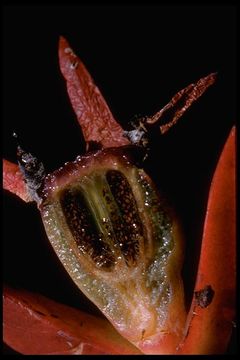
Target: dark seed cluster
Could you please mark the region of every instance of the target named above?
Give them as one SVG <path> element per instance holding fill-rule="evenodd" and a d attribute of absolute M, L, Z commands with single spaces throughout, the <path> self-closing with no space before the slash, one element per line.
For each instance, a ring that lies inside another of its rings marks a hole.
<path fill-rule="evenodd" d="M 60 202 L 68 225 L 73 236 L 80 251 L 84 254 L 88 254 L 90 257 L 98 267 L 106 269 L 110 269 L 114 264 L 115 259 L 108 244 L 107 245 L 103 238 L 103 234 L 99 233 L 98 229 L 91 213 L 88 207 L 84 197 L 80 190 L 76 189 L 66 189 L 62 194 Z"/>
<path fill-rule="evenodd" d="M 147 247 L 145 233 L 146 231 L 141 220 L 136 200 L 129 181 L 123 173 L 117 170 L 112 169 L 107 171 L 99 179 L 99 175 L 91 174 L 91 191 L 85 185 L 69 187 L 63 191 L 60 197 L 61 206 L 67 223 L 70 230 L 81 253 L 91 258 L 98 268 L 105 270 L 111 270 L 122 256 L 128 267 L 136 267 L 140 254 L 140 247 Z M 159 199 L 146 180 L 140 177 L 138 181 L 145 195 L 145 199 L 146 211 L 151 219 L 153 235 L 156 241 L 156 246 L 161 248 L 162 254 L 169 251 L 168 236 L 170 223 L 166 216 L 159 205 Z M 95 192 L 99 200 L 99 204 L 94 202 L 94 207 L 90 206 L 88 197 L 88 191 Z M 100 217 L 103 212 L 98 212 L 98 205 L 105 210 L 105 216 Z M 96 214 L 94 209 L 96 205 Z"/>
<path fill-rule="evenodd" d="M 118 243 L 121 249 L 121 251 L 127 264 L 130 266 L 135 264 L 139 254 L 139 240 L 143 235 L 143 227 L 139 215 L 135 198 L 132 191 L 129 183 L 124 175 L 120 172 L 116 170 L 109 170 L 106 175 L 106 178 L 108 183 L 115 202 L 118 208 L 118 214 L 110 211 L 111 222 L 113 223 L 115 235 Z M 108 195 L 106 195 L 106 201 L 108 201 Z"/>

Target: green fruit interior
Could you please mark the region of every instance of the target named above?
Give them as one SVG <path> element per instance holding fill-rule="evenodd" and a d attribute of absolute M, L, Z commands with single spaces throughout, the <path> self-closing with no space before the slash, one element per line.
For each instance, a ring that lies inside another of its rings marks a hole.
<path fill-rule="evenodd" d="M 153 334 L 160 325 L 164 328 L 164 324 L 167 318 L 167 307 L 171 301 L 172 291 L 167 272 L 168 261 L 175 244 L 172 226 L 173 220 L 164 200 L 162 200 L 151 181 L 144 171 L 132 165 L 125 157 L 106 151 L 97 154 L 83 165 L 81 161 L 74 162 L 74 171 L 69 173 L 67 168 L 52 176 L 46 187 L 44 199 L 40 207 L 44 224 L 50 241 L 59 258 L 73 280 L 89 299 L 95 303 L 121 333 L 127 333 L 133 342 Z M 59 177 L 61 181 L 55 181 Z"/>

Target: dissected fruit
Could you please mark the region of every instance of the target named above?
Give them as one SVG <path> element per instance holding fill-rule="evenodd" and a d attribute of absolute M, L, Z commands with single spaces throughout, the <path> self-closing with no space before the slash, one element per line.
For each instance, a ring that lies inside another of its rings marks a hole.
<path fill-rule="evenodd" d="M 158 333 L 166 334 L 172 332 L 176 338 L 180 336 L 185 318 L 182 283 L 180 277 L 182 258 L 182 247 L 180 230 L 172 210 L 168 207 L 164 198 L 159 195 L 152 182 L 143 170 L 132 164 L 127 155 L 128 146 L 102 150 L 82 156 L 46 177 L 41 195 L 42 200 L 39 205 L 44 225 L 51 243 L 63 265 L 77 285 L 101 310 L 117 329 L 120 333 L 136 344 Z"/>

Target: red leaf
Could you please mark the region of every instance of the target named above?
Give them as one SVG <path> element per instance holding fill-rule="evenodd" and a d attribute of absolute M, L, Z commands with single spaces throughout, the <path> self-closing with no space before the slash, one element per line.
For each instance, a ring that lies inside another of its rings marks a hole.
<path fill-rule="evenodd" d="M 139 350 L 129 343 L 118 334 L 107 320 L 83 313 L 82 311 L 58 303 L 38 294 L 34 294 L 23 290 L 16 290 L 5 288 L 3 298 L 3 328 L 4 342 L 10 347 L 23 354 L 118 354 L 140 354 Z"/>
<path fill-rule="evenodd" d="M 235 189 L 236 185 L 235 178 L 235 127 L 233 127 L 225 145 L 216 169 L 211 186 L 204 228 L 202 247 L 200 260 L 195 288 L 195 295 L 189 315 L 186 338 L 182 347 L 179 353 L 190 354 L 220 354 L 225 352 L 231 335 L 235 313 L 236 262 L 236 199 Z M 212 300 L 208 298 L 206 290 L 209 285 L 214 292 Z"/>
<path fill-rule="evenodd" d="M 83 133 L 86 142 L 94 141 L 100 143 L 104 148 L 109 147 L 116 147 L 129 144 L 127 138 L 123 136 L 123 130 L 120 125 L 116 122 L 99 90 L 90 75 L 81 61 L 74 53 L 65 39 L 61 36 L 59 44 L 59 50 L 60 68 L 67 82 L 67 88 L 70 99 Z"/>
<path fill-rule="evenodd" d="M 3 159 L 3 187 L 4 189 L 9 191 L 18 196 L 23 200 L 26 202 L 32 201 L 27 191 L 27 188 L 22 175 L 17 164 L 12 163 L 7 160 Z"/>

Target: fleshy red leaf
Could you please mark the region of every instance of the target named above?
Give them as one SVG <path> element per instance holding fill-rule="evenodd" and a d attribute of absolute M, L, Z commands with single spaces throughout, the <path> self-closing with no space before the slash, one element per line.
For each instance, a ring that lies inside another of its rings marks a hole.
<path fill-rule="evenodd" d="M 92 141 L 100 143 L 104 148 L 109 147 L 120 146 L 129 144 L 127 138 L 123 136 L 123 130 L 114 118 L 105 101 L 90 75 L 81 61 L 74 53 L 67 41 L 61 36 L 59 43 L 59 53 L 60 67 L 64 77 L 67 82 L 67 88 L 70 99 L 83 133 L 85 139 L 87 143 Z"/>
<path fill-rule="evenodd" d="M 3 159 L 3 187 L 4 189 L 9 191 L 18 196 L 23 200 L 26 202 L 32 201 L 28 193 L 27 188 L 22 175 L 19 169 L 18 165 L 15 164 L 7 160 Z"/>
<path fill-rule="evenodd" d="M 236 199 L 235 189 L 236 185 L 235 178 L 235 127 L 233 127 L 223 150 L 214 175 L 210 190 L 204 229 L 202 246 L 197 278 L 195 286 L 195 294 L 190 311 L 185 338 L 179 353 L 188 354 L 220 354 L 225 352 L 231 335 L 235 313 L 236 262 Z"/>
<path fill-rule="evenodd" d="M 5 288 L 3 296 L 3 328 L 4 342 L 10 347 L 23 354 L 102 354 L 140 354 L 139 350 L 129 343 L 119 335 L 107 320 L 90 315 L 78 310 L 65 305 L 60 304 L 41 295 L 28 292 L 28 291 Z"/>

